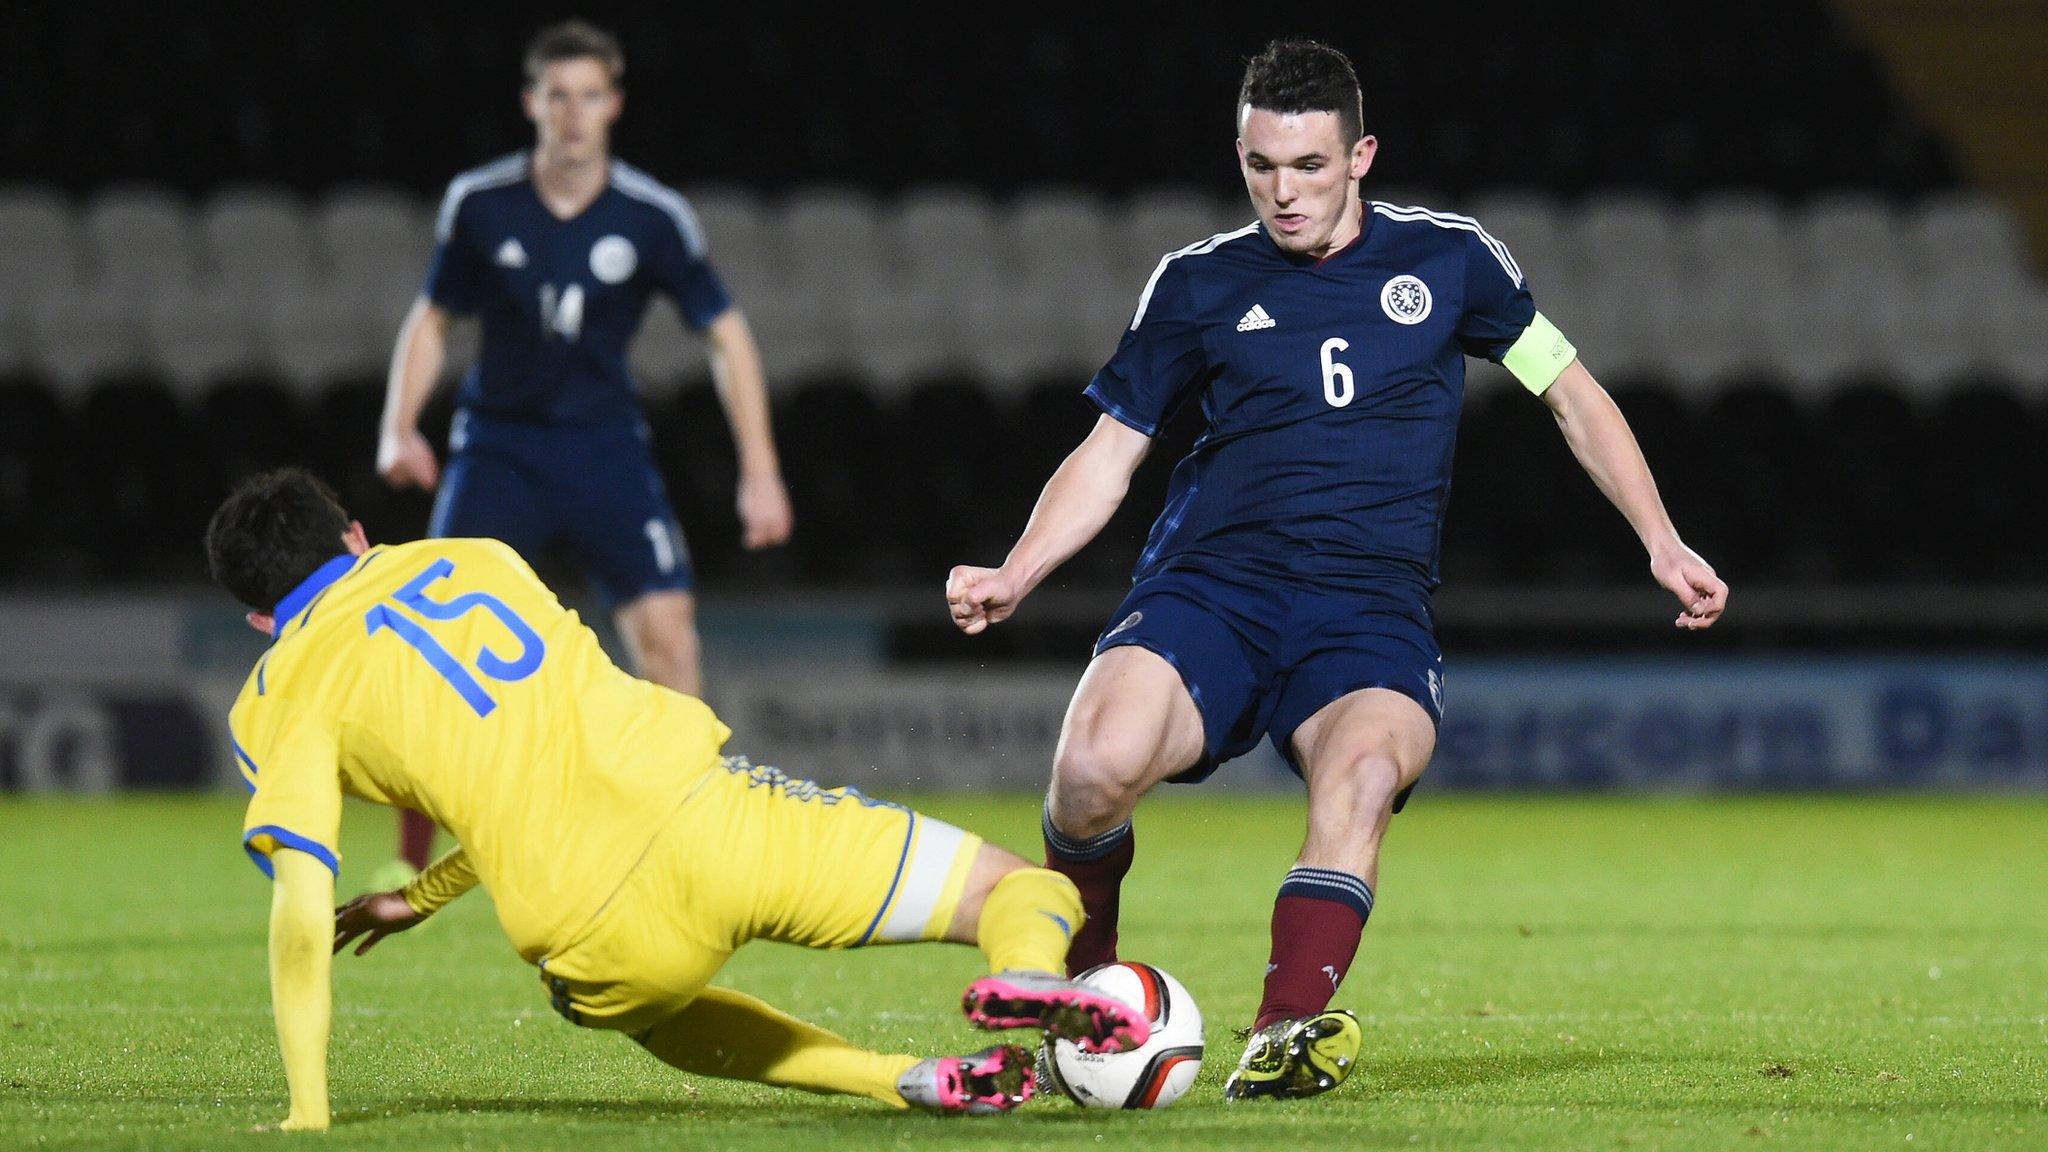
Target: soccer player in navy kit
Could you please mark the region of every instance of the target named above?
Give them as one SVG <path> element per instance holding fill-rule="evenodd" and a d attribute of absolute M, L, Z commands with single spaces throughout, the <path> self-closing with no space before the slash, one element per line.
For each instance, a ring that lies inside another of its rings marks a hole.
<path fill-rule="evenodd" d="M 1328 1010 L 1372 909 L 1383 833 L 1431 758 L 1445 685 L 1430 609 L 1467 354 L 1499 361 L 1548 405 L 1576 457 L 1645 543 L 1653 577 L 1681 600 L 1680 628 L 1708 628 L 1724 610 L 1728 588 L 1676 535 L 1628 424 L 1562 334 L 1539 313 L 1508 249 L 1468 217 L 1362 201 L 1358 187 L 1374 156 L 1356 76 L 1343 54 L 1313 41 L 1276 41 L 1249 63 L 1238 103 L 1238 155 L 1258 221 L 1169 253 L 1153 272 L 1117 350 L 1086 391 L 1104 415 L 1049 481 L 1024 532 L 1000 568 L 955 567 L 947 583 L 953 620 L 970 635 L 1009 617 L 1022 599 L 1108 522 L 1157 431 L 1183 402 L 1200 402 L 1208 430 L 1177 469 L 1124 603 L 1112 617 L 1069 707 L 1043 819 L 1047 864 L 1077 881 L 1089 916 L 1068 957 L 1077 970 L 1115 957 L 1118 889 L 1134 855 L 1130 817 L 1140 797 L 1161 781 L 1195 781 L 1269 737 L 1307 783 L 1308 829 L 1300 857 L 1279 888 L 1263 999 L 1227 1098 L 1307 1097 L 1336 1087 L 1355 1064 L 1363 1039 L 1352 1013 Z"/>
<path fill-rule="evenodd" d="M 609 131 L 622 108 L 623 53 L 614 37 L 578 20 L 544 29 L 526 52 L 525 111 L 536 127 L 536 147 L 462 174 L 452 182 L 438 214 L 433 262 L 394 353 L 378 451 L 378 470 L 393 486 L 439 487 L 430 536 L 498 538 L 528 557 L 553 544 L 566 545 L 606 600 L 640 675 L 691 696 L 701 694 L 691 563 L 651 450 L 626 363 L 627 348 L 655 291 L 668 293 L 689 325 L 708 336 L 711 364 L 739 451 L 738 509 L 746 548 L 764 548 L 787 540 L 792 516 L 775 449 L 759 353 L 748 326 L 708 261 L 704 233 L 683 197 L 609 154 Z M 482 324 L 482 354 L 461 385 L 446 477 L 416 423 L 444 363 L 447 325 L 455 315 L 478 315 Z M 401 851 L 415 868 L 425 866 L 432 826 L 408 815 Z"/>

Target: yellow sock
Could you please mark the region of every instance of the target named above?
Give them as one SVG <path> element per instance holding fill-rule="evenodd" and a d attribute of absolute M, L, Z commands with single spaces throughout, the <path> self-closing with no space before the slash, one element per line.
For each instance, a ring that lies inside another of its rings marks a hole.
<path fill-rule="evenodd" d="M 895 1107 L 908 1107 L 895 1086 L 900 1075 L 918 1062 L 916 1057 L 880 1053 L 858 1048 L 833 1033 L 790 1016 L 757 999 L 727 988 L 707 988 L 687 1007 L 638 1036 L 639 1042 L 658 1058 L 676 1068 L 699 1075 L 751 1081 L 821 1093 L 865 1096 Z"/>
<path fill-rule="evenodd" d="M 1067 950 L 1074 934 L 1085 921 L 1080 895 L 1073 882 L 1061 874 L 1042 868 L 1027 867 L 1007 874 L 994 885 L 984 903 L 977 930 L 979 944 L 994 971 L 1020 969 L 1064 973 Z"/>

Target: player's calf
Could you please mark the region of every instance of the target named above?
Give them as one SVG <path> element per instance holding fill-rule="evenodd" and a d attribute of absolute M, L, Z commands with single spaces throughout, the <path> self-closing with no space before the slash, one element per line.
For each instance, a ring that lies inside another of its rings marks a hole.
<path fill-rule="evenodd" d="M 984 950 L 994 974 L 974 982 L 963 996 L 963 1010 L 978 1026 L 994 1029 L 1036 1027 L 1079 1044 L 1087 1051 L 1117 1051 L 1142 1044 L 1150 1029 L 1142 1014 L 1117 1000 L 1060 977 L 1071 939 L 1085 921 L 1080 894 L 1072 882 L 1055 871 L 1030 867 L 1004 851 L 985 846 L 969 886 L 978 889 L 962 900 L 962 919 L 972 913 L 972 938 Z"/>

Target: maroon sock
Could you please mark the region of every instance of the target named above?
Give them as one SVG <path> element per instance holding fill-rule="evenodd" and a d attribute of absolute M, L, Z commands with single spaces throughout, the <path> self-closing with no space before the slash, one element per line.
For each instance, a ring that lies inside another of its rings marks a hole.
<path fill-rule="evenodd" d="M 1129 821 L 1095 837 L 1081 840 L 1067 836 L 1054 827 L 1048 814 L 1041 823 L 1045 841 L 1045 867 L 1072 879 L 1080 894 L 1087 921 L 1072 939 L 1067 956 L 1068 975 L 1073 976 L 1092 967 L 1115 961 L 1121 883 L 1133 863 L 1135 841 Z"/>
<path fill-rule="evenodd" d="M 430 862 L 436 830 L 435 824 L 426 816 L 410 810 L 400 810 L 400 856 L 417 870 L 424 870 Z"/>
<path fill-rule="evenodd" d="M 1258 1030 L 1277 1020 L 1305 1017 L 1325 1010 L 1352 962 L 1373 904 L 1373 892 L 1359 876 L 1334 870 L 1297 867 L 1290 872 L 1275 903 L 1271 926 L 1271 948 L 1262 1001 L 1253 1027 Z"/>

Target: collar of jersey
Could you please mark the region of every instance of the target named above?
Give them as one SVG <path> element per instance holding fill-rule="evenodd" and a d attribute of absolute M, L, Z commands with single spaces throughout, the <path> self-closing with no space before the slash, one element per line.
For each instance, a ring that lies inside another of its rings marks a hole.
<path fill-rule="evenodd" d="M 1309 268 L 1320 267 L 1363 247 L 1373 225 L 1374 214 L 1371 208 L 1371 202 L 1361 198 L 1361 216 L 1358 233 L 1343 246 L 1320 257 L 1312 257 L 1288 252 L 1273 241 L 1272 234 L 1263 221 L 1260 221 L 1260 230 L 1276 253 L 1289 263 L 1298 267 Z"/>
<path fill-rule="evenodd" d="M 273 639 L 279 637 L 287 624 L 309 608 L 314 599 L 349 572 L 360 557 L 345 553 L 331 558 L 281 600 L 273 612 Z"/>

